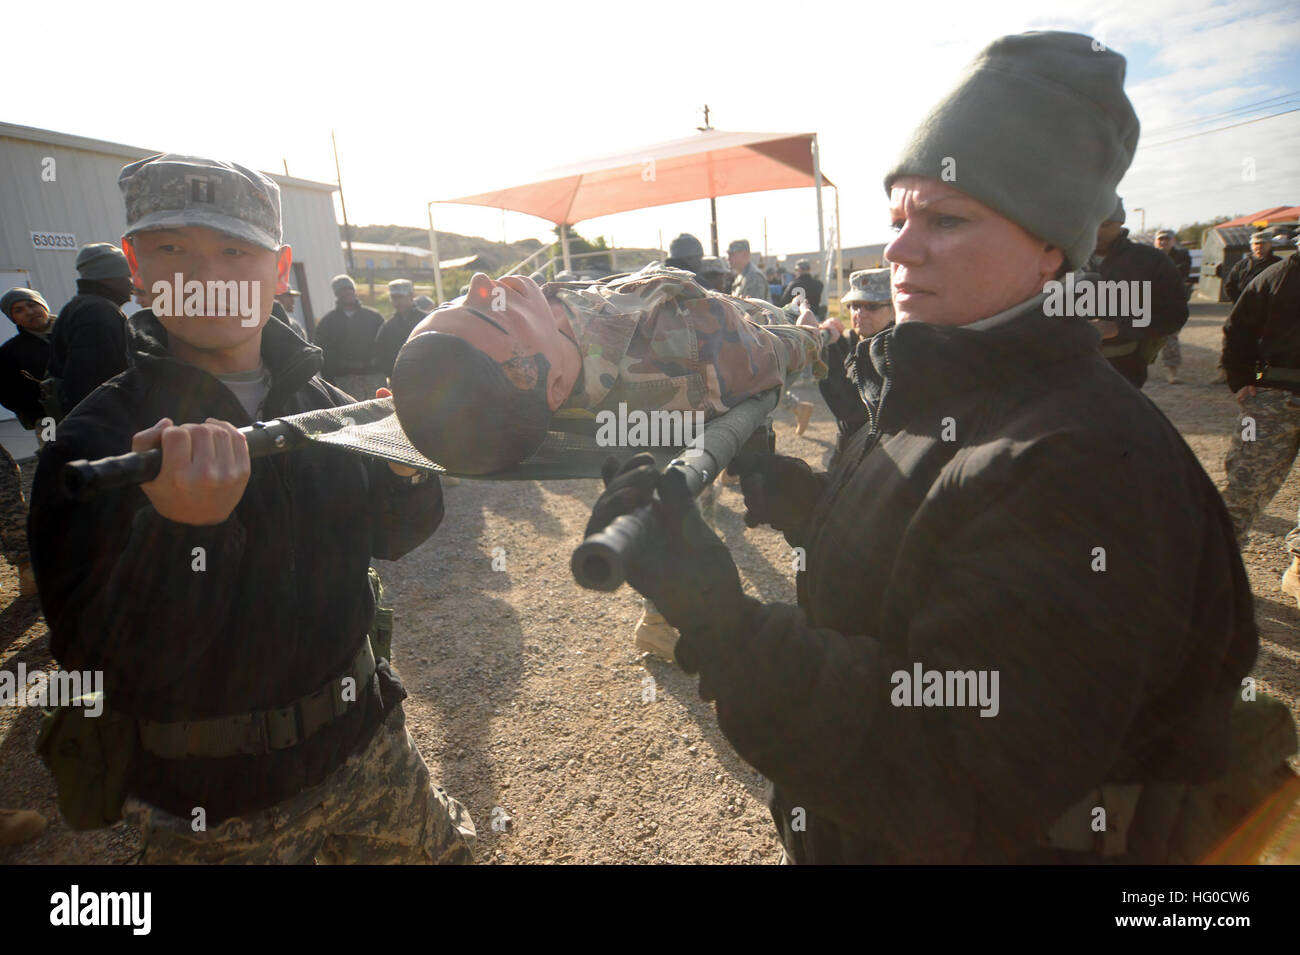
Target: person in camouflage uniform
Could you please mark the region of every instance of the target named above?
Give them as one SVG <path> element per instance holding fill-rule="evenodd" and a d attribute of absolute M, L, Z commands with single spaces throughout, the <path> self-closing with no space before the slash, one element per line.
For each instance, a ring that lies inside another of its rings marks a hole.
<path fill-rule="evenodd" d="M 240 430 L 254 419 L 338 407 L 351 398 L 320 379 L 322 353 L 270 316 L 272 297 L 262 293 L 258 323 L 246 327 L 240 314 L 168 316 L 144 309 L 132 317 L 130 367 L 77 406 L 42 451 L 32 491 L 31 550 L 53 654 L 65 669 L 103 670 L 106 700 L 135 725 L 137 743 L 126 780 L 128 817 L 140 825 L 147 862 L 202 861 L 471 862 L 474 828 L 464 808 L 435 786 L 403 719 L 401 680 L 377 641 L 377 589 L 369 575 L 370 559 L 397 560 L 428 539 L 444 517 L 440 482 L 415 470 L 312 446 L 287 458 L 251 458 Z M 185 250 L 187 270 L 283 291 L 292 270 L 292 250 L 282 242 L 279 189 L 273 181 L 245 166 L 167 153 L 129 164 L 118 177 L 126 208 L 125 252 L 138 288 L 173 278 L 173 250 Z M 160 473 L 146 484 L 108 490 L 90 502 L 73 499 L 59 478 L 67 461 L 117 453 L 161 448 Z"/>
<path fill-rule="evenodd" d="M 466 296 L 426 316 L 403 347 L 393 373 L 394 402 L 405 433 L 422 453 L 456 473 L 490 473 L 514 467 L 540 445 L 552 414 L 557 412 L 646 411 L 702 411 L 706 419 L 722 414 L 744 399 L 783 385 L 787 378 L 809 367 L 818 379 L 826 374 L 820 351 L 835 332 L 830 325 L 795 325 L 772 303 L 709 292 L 684 271 L 649 266 L 643 271 L 596 282 L 549 283 L 540 288 L 526 276 L 506 276 L 496 281 L 481 273 L 474 275 Z"/>
<path fill-rule="evenodd" d="M 1240 294 L 1224 326 L 1220 363 L 1242 409 L 1242 419 L 1233 434 L 1233 445 L 1225 461 L 1227 483 L 1222 493 L 1239 542 L 1244 540 L 1258 514 L 1266 507 L 1288 476 L 1300 450 L 1300 257 L 1292 256 L 1262 271 Z M 1300 602 L 1300 515 L 1296 526 L 1285 539 L 1292 560 L 1280 587 Z"/>
<path fill-rule="evenodd" d="M 1162 230 L 1156 234 L 1155 247 L 1167 254 L 1178 270 L 1183 280 L 1186 298 L 1190 300 L 1192 289 L 1190 281 L 1191 260 L 1190 252 L 1178 245 L 1175 233 L 1170 230 Z M 1181 364 L 1181 347 L 1178 334 L 1176 333 L 1167 337 L 1160 353 L 1160 358 L 1165 370 L 1167 381 L 1171 384 L 1180 383 L 1176 374 Z"/>
<path fill-rule="evenodd" d="M 763 301 L 770 301 L 770 290 L 766 279 L 760 270 L 753 264 L 748 240 L 738 239 L 729 244 L 727 252 L 729 264 L 736 275 L 733 281 L 732 294 L 737 297 L 757 299 Z"/>

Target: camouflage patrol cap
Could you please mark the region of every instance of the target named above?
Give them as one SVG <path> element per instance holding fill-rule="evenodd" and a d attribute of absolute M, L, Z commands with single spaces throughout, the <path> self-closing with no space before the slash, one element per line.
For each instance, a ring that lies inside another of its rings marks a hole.
<path fill-rule="evenodd" d="M 745 239 L 738 239 L 731 242 L 728 246 L 727 250 L 728 254 L 732 253 L 741 252 L 747 253 L 751 251 L 749 242 Z"/>
<path fill-rule="evenodd" d="M 885 268 L 854 271 L 850 276 L 851 291 L 840 300 L 843 305 L 858 302 L 877 304 L 891 303 L 890 269 Z"/>
<path fill-rule="evenodd" d="M 266 176 L 240 165 L 202 158 L 175 154 L 160 154 L 126 165 L 117 180 L 126 205 L 127 236 L 152 230 L 200 225 L 272 251 L 281 248 L 281 212 L 279 187 Z"/>
<path fill-rule="evenodd" d="M 402 279 L 396 279 L 389 282 L 387 286 L 390 297 L 393 295 L 400 295 L 413 296 L 414 292 L 413 284 L 410 280 Z"/>
<path fill-rule="evenodd" d="M 716 275 L 729 273 L 730 267 L 721 258 L 714 256 L 706 256 L 701 258 L 701 264 L 697 274 L 703 275 L 710 274 Z"/>

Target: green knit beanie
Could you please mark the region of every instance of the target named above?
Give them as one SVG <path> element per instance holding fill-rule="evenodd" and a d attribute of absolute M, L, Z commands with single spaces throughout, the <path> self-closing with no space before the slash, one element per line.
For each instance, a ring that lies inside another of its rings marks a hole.
<path fill-rule="evenodd" d="M 1139 135 L 1139 121 L 1123 89 L 1126 60 L 1085 35 L 1060 32 L 1031 32 L 997 39 L 976 58 L 959 84 L 922 122 L 885 179 L 886 192 L 899 176 L 918 176 L 947 182 L 1063 251 L 1069 269 L 1081 267 L 1094 249 L 1097 229 L 1115 207 L 1117 186 L 1131 162 Z"/>

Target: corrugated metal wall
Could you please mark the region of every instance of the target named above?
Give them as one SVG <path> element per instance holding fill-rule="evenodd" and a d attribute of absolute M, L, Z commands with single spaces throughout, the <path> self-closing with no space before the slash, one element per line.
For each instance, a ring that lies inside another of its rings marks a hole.
<path fill-rule="evenodd" d="M 75 250 L 34 249 L 31 232 L 73 233 L 78 247 L 97 240 L 118 243 L 125 228 L 125 213 L 117 181 L 122 166 L 153 151 L 0 124 L 0 269 L 30 270 L 33 286 L 41 292 L 55 312 L 75 293 Z M 345 269 L 331 187 L 271 175 L 280 186 L 285 241 L 293 247 L 295 261 L 303 262 L 313 309 L 317 318 L 334 306 L 328 280 Z M 54 181 L 42 181 L 45 157 L 54 158 Z M 0 341 L 15 333 L 11 323 L 1 322 Z"/>

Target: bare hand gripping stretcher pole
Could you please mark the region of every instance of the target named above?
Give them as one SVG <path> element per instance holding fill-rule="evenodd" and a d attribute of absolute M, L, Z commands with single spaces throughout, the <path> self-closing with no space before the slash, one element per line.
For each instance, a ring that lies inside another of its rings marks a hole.
<path fill-rule="evenodd" d="M 322 444 L 426 471 L 445 472 L 444 468 L 421 455 L 408 441 L 393 411 L 391 397 L 288 416 L 242 428 L 252 458 L 293 451 L 308 444 Z M 692 496 L 697 496 L 723 470 L 777 406 L 780 388 L 742 400 L 727 412 L 707 422 L 703 432 L 666 466 L 682 474 Z M 638 452 L 643 448 L 600 447 L 594 439 L 592 419 L 565 419 L 557 415 L 540 449 L 511 471 L 467 476 L 489 480 L 552 480 L 600 477 L 601 464 L 611 454 Z M 624 582 L 626 561 L 653 535 L 660 532 L 659 520 L 649 506 L 616 519 L 608 528 L 587 538 L 573 553 L 571 567 L 577 582 L 588 589 L 613 591 Z M 78 460 L 65 464 L 62 475 L 65 490 L 74 500 L 87 501 L 104 491 L 146 483 L 159 475 L 163 453 L 156 449 L 92 461 Z"/>
<path fill-rule="evenodd" d="M 782 390 L 775 389 L 766 393 L 750 397 L 706 424 L 703 432 L 677 457 L 668 464 L 668 470 L 676 470 L 681 474 L 692 497 L 697 497 L 735 457 L 749 438 L 764 422 L 777 405 Z M 613 591 L 624 582 L 627 562 L 637 550 L 663 532 L 661 521 L 650 504 L 633 512 L 619 516 L 605 529 L 589 536 L 575 550 L 571 559 L 571 568 L 576 582 L 587 589 Z"/>

